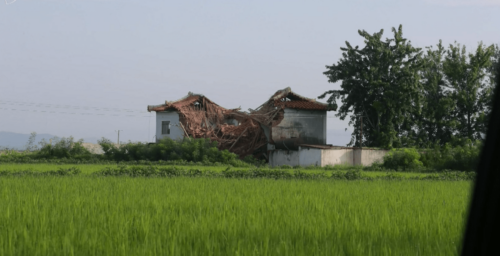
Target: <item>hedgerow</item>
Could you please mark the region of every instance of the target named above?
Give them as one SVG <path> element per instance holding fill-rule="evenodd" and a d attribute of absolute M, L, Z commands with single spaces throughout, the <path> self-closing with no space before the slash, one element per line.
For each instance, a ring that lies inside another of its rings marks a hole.
<path fill-rule="evenodd" d="M 229 165 L 235 167 L 242 167 L 259 166 L 265 163 L 256 159 L 251 156 L 248 156 L 241 160 L 237 155 L 226 150 L 219 150 L 216 143 L 206 139 L 197 139 L 187 138 L 183 140 L 172 140 L 167 138 L 153 144 L 147 143 L 127 143 L 120 146 L 117 146 L 110 141 L 103 138 L 99 143 L 105 154 L 93 154 L 84 147 L 82 140 L 76 141 L 71 137 L 67 138 L 53 138 L 50 143 L 43 141 L 40 143 L 40 147 L 29 147 L 34 150 L 27 150 L 23 152 L 18 152 L 13 150 L 9 150 L 0 155 L 0 163 L 31 163 L 35 164 L 42 163 L 69 164 L 107 164 L 120 162 L 124 163 L 146 165 L 152 164 L 159 165 L 193 165 L 212 166 Z"/>
<path fill-rule="evenodd" d="M 436 180 L 449 181 L 474 180 L 476 176 L 475 172 L 459 172 L 446 170 L 442 172 L 428 175 L 412 177 L 407 177 L 395 172 L 388 172 L 384 175 L 372 177 L 365 175 L 362 170 L 334 171 L 329 176 L 327 172 L 313 173 L 305 172 L 298 170 L 290 171 L 279 169 L 273 169 L 257 168 L 242 170 L 227 168 L 221 172 L 207 170 L 193 169 L 185 169 L 174 166 L 170 167 L 148 166 L 133 166 L 122 165 L 115 167 L 107 167 L 91 175 L 100 177 L 113 176 L 136 177 L 200 177 L 223 178 L 252 179 L 258 178 L 273 179 L 325 180 L 327 179 L 332 180 Z"/>

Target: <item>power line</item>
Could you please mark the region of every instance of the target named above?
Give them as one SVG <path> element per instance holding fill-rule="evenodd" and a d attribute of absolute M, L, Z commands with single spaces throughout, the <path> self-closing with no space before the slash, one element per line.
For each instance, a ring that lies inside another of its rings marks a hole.
<path fill-rule="evenodd" d="M 93 113 L 73 112 L 65 112 L 45 111 L 29 109 L 24 109 L 4 108 L 0 108 L 0 111 L 6 111 L 25 112 L 29 112 L 47 114 L 65 114 L 74 115 L 95 116 L 106 116 L 127 117 L 150 117 L 148 116 L 131 115 L 123 114 L 113 114 Z"/>
<path fill-rule="evenodd" d="M 0 106 L 0 110 L 9 111 L 33 112 L 39 113 L 56 114 L 74 114 L 74 115 L 78 114 L 83 115 L 104 116 L 117 116 L 138 117 L 147 117 L 149 118 L 150 116 L 129 115 L 125 114 L 111 114 L 93 113 L 73 112 L 61 112 L 37 110 L 29 109 L 23 109 L 5 108 L 1 108 Z M 308 118 L 317 119 L 323 117 L 317 117 L 306 115 L 295 115 L 292 117 Z M 338 117 L 332 116 L 327 116 L 327 118 L 336 118 Z M 142 114 L 147 114 L 143 112 L 142 112 Z M 206 114 L 210 115 L 210 112 Z M 214 115 L 218 115 L 216 114 L 211 114 Z"/>
<path fill-rule="evenodd" d="M 131 109 L 114 108 L 104 107 L 100 107 L 80 106 L 70 105 L 56 104 L 42 103 L 30 102 L 14 101 L 4 100 L 0 100 L 0 105 L 11 105 L 36 107 L 53 108 L 74 109 L 79 109 L 90 110 L 90 109 L 99 111 L 128 112 L 143 113 L 146 111 L 142 111 Z"/>

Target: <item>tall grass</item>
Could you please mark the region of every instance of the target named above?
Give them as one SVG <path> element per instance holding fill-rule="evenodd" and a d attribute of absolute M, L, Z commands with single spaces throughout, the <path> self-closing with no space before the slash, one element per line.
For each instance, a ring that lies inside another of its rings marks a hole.
<path fill-rule="evenodd" d="M 470 182 L 422 181 L 310 181 L 296 180 L 187 178 L 183 177 L 167 179 L 149 178 L 101 177 L 78 176 L 48 177 L 0 177 L 0 255 L 453 255 L 458 253 L 470 188 Z"/>

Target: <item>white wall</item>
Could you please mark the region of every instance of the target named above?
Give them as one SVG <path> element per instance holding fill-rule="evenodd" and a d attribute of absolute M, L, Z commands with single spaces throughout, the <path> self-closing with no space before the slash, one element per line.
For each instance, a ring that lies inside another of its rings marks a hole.
<path fill-rule="evenodd" d="M 354 153 L 352 149 L 323 149 L 321 153 L 322 161 L 321 167 L 328 165 L 336 165 L 340 164 L 347 165 L 353 165 L 354 161 Z"/>
<path fill-rule="evenodd" d="M 274 167 L 284 165 L 296 166 L 300 165 L 301 166 L 309 166 L 313 165 L 318 166 L 322 166 L 321 163 L 322 150 L 313 148 L 302 148 L 298 150 L 274 150 L 270 152 L 269 161 L 269 166 Z"/>
<path fill-rule="evenodd" d="M 353 149 L 353 165 L 362 165 L 362 154 L 364 154 L 364 150 L 360 149 Z"/>
<path fill-rule="evenodd" d="M 161 138 L 168 137 L 175 140 L 176 139 L 182 139 L 184 136 L 184 132 L 180 126 L 179 123 L 179 114 L 175 111 L 167 111 L 163 112 L 156 112 L 156 140 L 163 139 Z M 162 121 L 170 121 L 170 134 L 168 135 L 163 135 L 161 134 L 162 130 Z"/>
<path fill-rule="evenodd" d="M 359 165 L 368 166 L 376 162 L 382 162 L 385 155 L 389 152 L 388 150 L 348 149 L 323 149 L 300 147 L 299 150 L 274 150 L 270 151 L 269 165 L 273 167 L 283 165 L 298 166 L 296 165 L 305 166 L 315 165 L 323 167 L 327 165 L 337 165 L 341 164 L 346 165 Z"/>
<path fill-rule="evenodd" d="M 313 148 L 307 148 L 299 147 L 299 162 L 298 164 L 302 166 L 308 166 L 312 165 L 317 166 L 322 166 L 322 151 L 321 149 Z"/>
<path fill-rule="evenodd" d="M 382 163 L 383 161 L 383 157 L 390 151 L 388 150 L 364 150 L 366 149 L 362 150 L 361 160 L 361 164 L 364 166 L 368 166 L 373 164 L 374 162 L 378 162 Z"/>

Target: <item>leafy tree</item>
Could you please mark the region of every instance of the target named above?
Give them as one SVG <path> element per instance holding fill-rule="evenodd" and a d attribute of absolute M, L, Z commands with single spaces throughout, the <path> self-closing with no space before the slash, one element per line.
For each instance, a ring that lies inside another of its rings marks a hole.
<path fill-rule="evenodd" d="M 43 138 L 40 143 L 40 150 L 36 152 L 37 158 L 46 159 L 58 159 L 62 158 L 73 159 L 81 159 L 79 160 L 87 159 L 91 159 L 92 155 L 83 145 L 83 140 L 74 141 L 74 138 L 70 136 L 71 137 L 58 139 L 57 137 L 53 138 L 48 144 Z M 51 144 L 53 140 L 54 144 Z"/>
<path fill-rule="evenodd" d="M 491 64 L 491 57 L 493 53 L 493 47 L 485 47 L 481 42 L 474 53 L 467 53 L 465 46 L 456 43 L 450 45 L 443 63 L 443 68 L 446 79 L 446 86 L 452 90 L 452 96 L 455 102 L 456 106 L 453 114 L 457 124 L 456 129 L 456 136 L 463 138 L 467 138 L 473 141 L 482 138 L 481 134 L 485 133 L 486 127 L 487 117 L 490 111 L 490 105 L 493 89 L 492 84 L 488 81 Z"/>
<path fill-rule="evenodd" d="M 29 152 L 37 150 L 38 148 L 35 143 L 36 139 L 36 132 L 32 132 L 30 135 L 30 136 L 26 145 L 26 151 Z"/>
<path fill-rule="evenodd" d="M 327 102 L 336 109 L 336 99 L 341 99 L 342 104 L 336 116 L 343 120 L 349 115 L 350 119 L 349 124 L 354 126 L 351 142 L 347 145 L 378 147 L 399 147 L 413 144 L 412 137 L 412 129 L 414 125 L 414 115 L 419 112 L 421 105 L 420 85 L 418 72 L 421 64 L 420 58 L 422 53 L 420 48 L 415 48 L 403 36 L 401 24 L 398 29 L 392 28 L 393 38 L 382 41 L 383 30 L 372 35 L 363 30 L 357 31 L 365 40 L 365 47 L 360 50 L 358 46 L 353 47 L 346 40 L 346 48 L 341 48 L 343 58 L 336 64 L 327 67 L 325 74 L 331 83 L 341 82 L 341 90 L 331 90 L 324 93 L 318 98 L 323 98 L 330 94 Z M 359 132 L 361 115 L 365 124 L 363 128 L 363 143 L 358 136 Z"/>
<path fill-rule="evenodd" d="M 452 140 L 454 129 L 456 122 L 450 114 L 455 108 L 455 104 L 450 90 L 445 87 L 446 83 L 443 67 L 443 61 L 447 52 L 440 41 L 436 48 L 428 47 L 425 55 L 422 60 L 423 62 L 421 73 L 422 93 L 423 98 L 422 105 L 422 110 L 417 116 L 418 124 L 416 128 L 417 146 L 431 148 L 436 144 L 443 145 Z"/>
<path fill-rule="evenodd" d="M 500 73 L 498 73 L 500 69 L 500 47 L 497 45 L 494 45 L 490 46 L 492 51 L 491 60 L 491 65 L 488 71 L 489 75 L 490 74 L 489 78 L 490 82 L 490 91 L 491 89 L 492 91 L 496 84 L 496 79 L 500 79 Z M 488 109 L 491 110 L 493 106 L 493 97 L 490 97 L 488 102 L 487 103 Z M 487 124 L 487 119 L 486 122 Z"/>
<path fill-rule="evenodd" d="M 491 80 L 492 84 L 495 84 L 495 79 L 496 77 L 500 77 L 500 73 L 499 75 L 498 72 L 500 65 L 500 47 L 497 45 L 492 45 L 491 48 L 492 52 L 491 59 L 492 64 L 490 68 L 489 72 L 491 75 Z"/>

